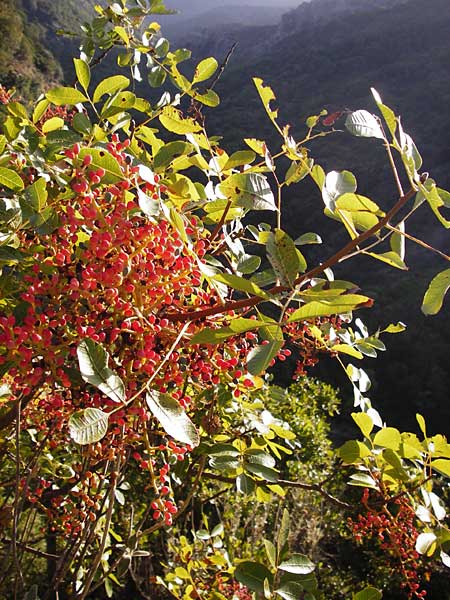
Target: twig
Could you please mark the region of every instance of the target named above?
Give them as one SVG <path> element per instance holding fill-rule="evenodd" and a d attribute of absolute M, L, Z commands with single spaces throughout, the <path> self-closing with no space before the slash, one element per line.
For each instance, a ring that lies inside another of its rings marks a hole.
<path fill-rule="evenodd" d="M 309 484 L 301 482 L 296 482 L 280 479 L 273 483 L 285 488 L 298 488 L 317 492 L 328 501 L 342 508 L 348 509 L 353 508 L 353 506 L 333 496 L 321 487 L 321 484 Z M 235 479 L 231 477 L 227 477 L 211 473 L 203 472 L 203 478 L 219 481 L 224 483 L 233 484 L 235 483 Z M 266 485 L 266 482 L 262 481 L 255 481 L 256 485 Z"/>

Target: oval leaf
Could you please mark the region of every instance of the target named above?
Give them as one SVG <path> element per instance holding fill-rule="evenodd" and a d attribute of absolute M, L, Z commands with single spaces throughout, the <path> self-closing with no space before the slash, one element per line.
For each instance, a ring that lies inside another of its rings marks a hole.
<path fill-rule="evenodd" d="M 273 575 L 265 565 L 250 561 L 244 561 L 237 565 L 234 575 L 237 581 L 254 591 L 260 592 L 264 592 L 264 580 L 267 579 L 271 582 L 273 581 Z"/>
<path fill-rule="evenodd" d="M 70 435 L 75 442 L 81 445 L 95 443 L 104 437 L 107 431 L 108 425 L 108 415 L 99 409 L 93 408 L 87 408 L 81 411 L 78 411 L 71 415 L 69 422 L 69 431 Z"/>
<path fill-rule="evenodd" d="M 2 167 L 0 167 L 0 186 L 3 186 L 14 191 L 19 191 L 24 188 L 24 184 L 22 180 L 18 174 L 14 170 Z"/>
<path fill-rule="evenodd" d="M 85 339 L 79 345 L 77 349 L 77 353 L 80 371 L 83 380 L 98 388 L 109 398 L 118 403 L 125 402 L 125 390 L 124 383 L 116 373 L 108 367 L 109 356 L 102 346 L 90 339 Z"/>
<path fill-rule="evenodd" d="M 279 229 L 274 232 L 269 233 L 266 245 L 267 256 L 277 276 L 283 285 L 293 287 L 296 277 L 300 271 L 306 271 L 306 262 L 295 246 L 293 241 L 288 234 Z"/>
<path fill-rule="evenodd" d="M 67 105 L 74 105 L 80 103 L 86 102 L 88 99 L 83 93 L 76 89 L 71 87 L 58 87 L 50 90 L 46 93 L 46 97 L 49 101 L 58 106 Z"/>
<path fill-rule="evenodd" d="M 376 137 L 374 138 L 384 139 L 383 133 L 377 119 L 370 112 L 363 110 L 359 110 L 349 114 L 345 122 L 345 126 L 351 134 L 360 137 Z"/>
<path fill-rule="evenodd" d="M 300 554 L 293 554 L 288 560 L 284 561 L 280 564 L 278 568 L 283 571 L 295 574 L 299 574 L 306 575 L 314 571 L 315 567 L 314 563 L 311 562 L 308 557 Z"/>
<path fill-rule="evenodd" d="M 146 398 L 147 404 L 150 410 L 159 422 L 168 435 L 178 441 L 193 447 L 198 446 L 200 442 L 198 431 L 183 409 L 177 401 L 167 394 L 161 393 L 155 390 L 147 392 Z"/>
<path fill-rule="evenodd" d="M 111 95 L 119 91 L 126 89 L 130 85 L 130 81 L 127 77 L 120 75 L 109 77 L 99 83 L 94 91 L 93 100 L 96 104 L 105 94 Z"/>
<path fill-rule="evenodd" d="M 382 593 L 378 590 L 377 589 L 370 586 L 369 586 L 362 590 L 356 594 L 353 595 L 353 600 L 380 600 L 382 597 Z"/>
<path fill-rule="evenodd" d="M 444 297 L 450 287 L 450 269 L 446 269 L 434 277 L 427 290 L 424 297 L 421 309 L 425 315 L 433 315 L 438 313 L 442 306 Z"/>

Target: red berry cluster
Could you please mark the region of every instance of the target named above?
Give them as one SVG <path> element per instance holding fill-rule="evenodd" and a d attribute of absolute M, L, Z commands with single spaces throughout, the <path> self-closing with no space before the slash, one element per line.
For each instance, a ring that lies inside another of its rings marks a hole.
<path fill-rule="evenodd" d="M 196 307 L 218 303 L 217 293 L 203 278 L 198 261 L 205 251 L 208 232 L 193 215 L 185 215 L 183 233 L 165 218 L 148 219 L 139 207 L 138 190 L 156 203 L 168 191 L 156 174 L 151 182 L 143 178 L 127 152 L 129 140 L 120 141 L 115 134 L 106 147 L 120 165 L 122 177 L 111 180 L 103 167 L 96 166 L 92 155 L 77 144 L 65 151 L 65 175 L 68 186 L 49 188 L 49 201 L 59 206 L 54 230 L 42 236 L 25 226 L 19 233 L 21 247 L 33 261 L 32 267 L 20 273 L 20 301 L 13 316 L 9 307 L 0 314 L 0 366 L 7 368 L 13 393 L 12 404 L 17 397 L 27 398 L 23 414 L 25 427 L 33 427 L 49 440 L 48 444 L 56 450 L 68 442 L 68 420 L 75 410 L 92 407 L 111 412 L 107 437 L 89 450 L 91 466 L 115 455 L 125 459 L 130 451 L 139 453 L 139 467 L 150 472 L 158 491 L 153 516 L 170 524 L 176 511 L 169 484 L 169 462 L 183 460 L 190 449 L 162 439 L 159 424 L 151 422 L 152 416 L 140 392 L 152 376 L 152 388 L 169 394 L 195 417 L 195 396 L 209 386 L 218 385 L 223 379 L 235 386 L 238 395 L 254 385 L 246 373 L 246 356 L 256 342 L 253 335 L 227 339 L 226 344 L 208 347 L 182 342 L 176 349 L 172 347 L 180 331 L 179 324 L 171 322 L 165 315 L 170 311 L 184 312 Z M 128 398 L 136 396 L 136 400 L 122 409 L 98 391 L 81 382 L 78 373 L 77 346 L 84 337 L 103 344 L 111 357 L 110 364 L 125 382 Z M 61 508 L 66 516 L 65 530 L 79 531 L 92 503 L 98 503 L 91 479 L 81 472 L 72 478 L 77 491 L 64 500 L 54 493 L 50 502 L 54 509 Z M 220 315 L 209 319 L 206 326 L 219 327 L 227 324 L 228 316 Z M 190 324 L 186 331 L 187 338 L 205 326 L 205 322 Z M 150 446 L 143 445 L 143 431 L 149 427 L 154 440 Z"/>
<path fill-rule="evenodd" d="M 342 320 L 337 316 L 316 318 L 313 323 L 302 321 L 287 323 L 283 326 L 284 333 L 289 337 L 290 342 L 296 349 L 296 356 L 298 356 L 294 375 L 294 379 L 297 380 L 306 375 L 308 367 L 312 367 L 318 363 L 320 353 L 325 352 L 329 353 L 326 347 L 318 341 L 317 336 L 312 335 L 311 326 L 314 325 L 320 327 L 325 324 L 330 325 L 335 331 L 339 331 L 342 327 Z M 284 356 L 278 356 L 278 360 L 285 360 L 289 353 L 285 350 L 280 351 Z M 322 331 L 322 336 L 324 340 L 328 341 L 329 337 L 326 332 Z M 287 310 L 287 315 L 293 313 L 294 309 Z"/>
<path fill-rule="evenodd" d="M 405 496 L 398 497 L 390 501 L 378 495 L 374 499 L 376 503 L 369 507 L 369 491 L 366 487 L 363 493 L 362 503 L 366 510 L 364 515 L 360 513 L 356 519 L 349 518 L 348 523 L 355 539 L 359 544 L 368 539 L 376 540 L 382 550 L 386 552 L 392 561 L 392 570 L 401 577 L 400 585 L 407 593 L 409 598 L 424 598 L 427 592 L 420 589 L 420 583 L 419 572 L 421 568 L 419 561 L 420 556 L 415 549 L 418 533 L 415 523 L 415 514 L 414 510 Z"/>
<path fill-rule="evenodd" d="M 0 84 L 0 104 L 7 104 L 11 101 L 12 97 L 12 93 L 11 91 L 6 89 L 3 85 Z"/>
<path fill-rule="evenodd" d="M 250 600 L 253 598 L 252 594 L 249 589 L 241 584 L 235 580 L 226 579 L 219 574 L 216 578 L 217 582 L 217 588 L 220 593 L 226 598 L 230 600 Z"/>

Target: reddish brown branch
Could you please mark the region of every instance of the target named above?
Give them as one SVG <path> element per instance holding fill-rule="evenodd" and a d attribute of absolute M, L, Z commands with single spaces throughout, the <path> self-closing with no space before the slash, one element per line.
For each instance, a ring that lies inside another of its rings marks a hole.
<path fill-rule="evenodd" d="M 293 286 L 297 286 L 306 281 L 322 273 L 327 269 L 335 265 L 352 252 L 365 241 L 380 231 L 405 205 L 415 194 L 417 190 L 412 187 L 407 193 L 400 197 L 396 203 L 377 224 L 350 241 L 337 252 L 324 262 L 305 273 L 296 279 Z M 251 297 L 229 302 L 219 306 L 207 307 L 185 312 L 166 313 L 165 317 L 172 322 L 182 322 L 198 320 L 206 317 L 250 307 L 255 306 L 264 301 L 265 299 L 259 296 L 253 296 Z M 265 291 L 271 295 L 275 295 L 292 290 L 287 286 L 277 285 Z"/>

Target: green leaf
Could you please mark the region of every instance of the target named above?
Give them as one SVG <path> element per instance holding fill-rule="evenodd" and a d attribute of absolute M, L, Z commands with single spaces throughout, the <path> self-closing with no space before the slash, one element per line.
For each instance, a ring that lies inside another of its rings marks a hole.
<path fill-rule="evenodd" d="M 154 158 L 153 165 L 155 171 L 160 172 L 167 168 L 176 158 L 189 155 L 193 151 L 194 147 L 189 143 L 181 141 L 173 141 L 175 142 L 170 142 L 163 145 L 156 154 Z"/>
<path fill-rule="evenodd" d="M 22 180 L 18 174 L 14 170 L 4 167 L 0 167 L 0 186 L 3 186 L 14 191 L 20 191 L 24 189 L 24 184 Z"/>
<path fill-rule="evenodd" d="M 194 93 L 194 97 L 196 101 L 213 108 L 220 104 L 220 99 L 216 92 L 212 89 L 208 89 L 203 93 Z"/>
<path fill-rule="evenodd" d="M 275 593 L 282 597 L 285 600 L 299 600 L 299 598 L 304 598 L 304 588 L 301 583 L 293 581 L 288 581 L 275 590 Z"/>
<path fill-rule="evenodd" d="M 208 79 L 215 73 L 218 67 L 218 63 L 216 59 L 212 57 L 208 57 L 201 61 L 197 66 L 194 73 L 193 84 L 199 83 Z"/>
<path fill-rule="evenodd" d="M 154 65 L 148 72 L 148 81 L 151 87 L 156 88 L 161 87 L 164 83 L 166 79 L 167 75 L 165 70 L 159 65 Z"/>
<path fill-rule="evenodd" d="M 284 182 L 288 186 L 292 184 L 297 183 L 306 177 L 311 171 L 313 167 L 314 163 L 313 159 L 306 159 L 299 162 L 295 161 L 292 162 L 286 173 Z"/>
<path fill-rule="evenodd" d="M 23 254 L 19 249 L 9 246 L 0 246 L 0 265 L 12 265 L 17 264 L 21 262 L 25 259 L 26 255 Z"/>
<path fill-rule="evenodd" d="M 121 403 L 125 402 L 125 390 L 124 383 L 116 373 L 108 367 L 109 356 L 102 346 L 90 339 L 84 339 L 79 344 L 77 350 L 78 361 L 81 375 L 84 381 L 96 387 L 115 402 Z"/>
<path fill-rule="evenodd" d="M 369 437 L 373 429 L 374 424 L 371 417 L 366 413 L 358 412 L 360 413 L 352 413 L 351 415 L 353 419 L 365 437 Z"/>
<path fill-rule="evenodd" d="M 425 294 L 421 309 L 425 315 L 434 315 L 438 313 L 442 306 L 444 298 L 450 286 L 450 269 L 443 270 L 433 278 Z"/>
<path fill-rule="evenodd" d="M 47 184 L 44 178 L 40 176 L 32 185 L 27 187 L 24 191 L 24 196 L 27 202 L 27 207 L 31 207 L 35 211 L 39 212 L 43 210 L 46 205 L 48 195 L 47 190 Z M 24 208 L 22 205 L 22 211 Z M 25 218 L 29 218 L 28 216 Z"/>
<path fill-rule="evenodd" d="M 272 361 L 278 354 L 284 343 L 283 341 L 272 341 L 267 344 L 259 345 L 253 348 L 249 353 L 247 359 L 247 368 L 250 373 L 255 376 L 259 375 L 267 369 Z"/>
<path fill-rule="evenodd" d="M 289 511 L 285 508 L 284 508 L 280 526 L 277 537 L 277 556 L 279 561 L 283 551 L 288 542 L 290 522 Z"/>
<path fill-rule="evenodd" d="M 80 159 L 82 159 L 87 155 L 92 155 L 92 162 L 90 166 L 92 170 L 101 168 L 105 170 L 105 175 L 102 179 L 102 182 L 106 184 L 111 184 L 123 179 L 123 175 L 119 163 L 106 149 L 92 148 L 81 148 L 79 155 Z"/>
<path fill-rule="evenodd" d="M 375 116 L 364 110 L 359 110 L 349 114 L 345 122 L 345 126 L 352 135 L 359 137 L 374 137 L 380 139 L 384 139 L 382 130 Z"/>
<path fill-rule="evenodd" d="M 149 408 L 152 413 L 160 423 L 166 433 L 176 440 L 180 442 L 194 447 L 199 445 L 200 439 L 197 429 L 177 400 L 167 394 L 161 393 L 155 390 L 150 390 L 146 396 L 146 401 Z"/>
<path fill-rule="evenodd" d="M 357 188 L 357 182 L 355 177 L 351 172 L 347 171 L 338 172 L 336 171 L 331 171 L 326 175 L 324 188 L 322 190 L 322 196 L 325 204 L 328 209 L 334 212 L 335 208 L 335 203 L 338 198 L 344 194 L 353 194 Z"/>
<path fill-rule="evenodd" d="M 244 473 L 241 473 L 236 479 L 236 485 L 237 491 L 243 494 L 248 495 L 252 494 L 256 487 L 255 480 L 251 477 Z"/>
<path fill-rule="evenodd" d="M 193 336 L 190 341 L 190 344 L 215 344 L 220 343 L 226 339 L 254 329 L 257 329 L 268 324 L 266 322 L 262 321 L 245 318 L 232 319 L 229 326 L 217 329 L 204 329 Z"/>
<path fill-rule="evenodd" d="M 401 436 L 399 431 L 395 428 L 390 427 L 386 427 L 378 431 L 375 436 L 373 440 L 373 444 L 380 446 L 396 451 L 399 449 L 401 441 Z"/>
<path fill-rule="evenodd" d="M 299 245 L 299 246 L 311 244 L 319 244 L 323 243 L 321 237 L 317 234 L 313 232 L 310 232 L 303 234 L 300 236 L 294 241 L 295 245 Z"/>
<path fill-rule="evenodd" d="M 243 254 L 245 255 L 241 256 L 236 266 L 237 271 L 243 274 L 249 274 L 253 273 L 258 269 L 261 264 L 261 259 L 259 256 Z"/>
<path fill-rule="evenodd" d="M 436 217 L 445 228 L 450 228 L 450 221 L 443 216 L 440 211 L 446 205 L 439 193 L 435 183 L 430 177 L 424 184 L 418 183 L 419 191 L 417 194 L 415 205 L 420 204 L 423 200 L 425 198 Z"/>
<path fill-rule="evenodd" d="M 416 419 L 418 423 L 419 427 L 425 438 L 427 437 L 426 429 L 426 425 L 424 417 L 421 414 L 417 413 L 416 415 Z"/>
<path fill-rule="evenodd" d="M 306 262 L 302 256 L 297 250 L 293 241 L 287 233 L 277 228 L 274 233 L 270 231 L 266 244 L 266 250 L 269 261 L 281 283 L 286 286 L 293 287 L 299 271 L 306 271 Z"/>
<path fill-rule="evenodd" d="M 382 597 L 382 593 L 378 590 L 377 589 L 370 586 L 368 586 L 363 590 L 355 594 L 353 594 L 353 600 L 380 600 Z"/>
<path fill-rule="evenodd" d="M 254 77 L 253 80 L 261 99 L 264 107 L 271 121 L 275 124 L 278 117 L 278 110 L 273 110 L 270 106 L 271 101 L 275 100 L 276 96 L 270 86 L 265 86 L 262 79 Z"/>
<path fill-rule="evenodd" d="M 64 127 L 64 121 L 62 118 L 58 117 L 53 117 L 45 121 L 42 127 L 42 132 L 45 134 L 60 129 Z"/>
<path fill-rule="evenodd" d="M 79 82 L 86 92 L 87 92 L 90 83 L 91 75 L 89 66 L 84 60 L 80 59 L 74 58 L 74 64 L 77 77 Z"/>
<path fill-rule="evenodd" d="M 117 75 L 115 76 L 107 77 L 97 85 L 93 95 L 93 102 L 96 103 L 100 101 L 102 97 L 106 94 L 111 96 L 117 92 L 125 89 L 129 86 L 130 80 L 126 77 L 122 75 Z"/>
<path fill-rule="evenodd" d="M 367 487 L 373 489 L 378 489 L 378 485 L 376 481 L 367 473 L 363 473 L 359 472 L 351 475 L 349 480 L 348 485 L 359 487 Z"/>
<path fill-rule="evenodd" d="M 344 193 L 337 199 L 336 208 L 352 212 L 368 212 L 382 216 L 385 214 L 379 209 L 378 205 L 368 198 L 359 194 L 351 193 Z"/>
<path fill-rule="evenodd" d="M 274 570 L 276 567 L 276 549 L 274 545 L 270 540 L 265 539 L 263 540 L 267 556 L 271 565 Z"/>
<path fill-rule="evenodd" d="M 69 432 L 72 439 L 77 443 L 81 445 L 85 445 L 97 442 L 105 436 L 108 428 L 108 414 L 96 408 L 88 408 L 74 413 L 69 417 Z"/>
<path fill-rule="evenodd" d="M 50 90 L 46 93 L 46 98 L 52 103 L 58 106 L 69 105 L 73 105 L 86 102 L 88 99 L 83 93 L 76 89 L 72 87 L 57 87 Z"/>
<path fill-rule="evenodd" d="M 363 252 L 367 255 L 372 257 L 393 267 L 403 270 L 408 270 L 408 268 L 401 258 L 397 253 L 392 251 L 389 251 L 384 253 L 378 254 L 370 252 Z"/>
<path fill-rule="evenodd" d="M 292 322 L 324 316 L 328 316 L 336 314 L 340 314 L 349 312 L 355 309 L 359 306 L 369 301 L 369 298 L 365 296 L 354 294 L 348 294 L 339 296 L 335 299 L 327 301 L 326 300 L 309 302 L 293 312 L 287 322 Z"/>
<path fill-rule="evenodd" d="M 395 114 L 390 108 L 383 103 L 381 98 L 378 92 L 373 88 L 371 88 L 372 93 L 376 103 L 385 121 L 392 136 L 394 136 L 396 131 L 397 126 L 397 122 Z"/>
<path fill-rule="evenodd" d="M 265 152 L 265 146 L 266 148 L 265 142 L 262 141 L 254 138 L 245 138 L 244 141 L 255 153 L 261 156 L 264 156 Z"/>
<path fill-rule="evenodd" d="M 261 464 L 250 462 L 245 464 L 245 470 L 268 482 L 276 483 L 279 478 L 279 473 L 274 469 Z"/>
<path fill-rule="evenodd" d="M 92 130 L 92 124 L 88 117 L 83 113 L 76 113 L 73 118 L 72 123 L 73 128 L 78 132 L 84 135 L 89 135 Z"/>
<path fill-rule="evenodd" d="M 262 298 L 268 299 L 270 297 L 261 288 L 251 281 L 247 279 L 231 274 L 222 273 L 214 276 L 213 279 L 216 281 L 223 283 L 232 288 L 239 291 L 247 293 L 254 296 L 258 296 Z"/>
<path fill-rule="evenodd" d="M 448 477 L 450 477 L 450 460 L 442 459 L 438 459 L 431 462 L 431 467 L 435 470 L 444 475 Z"/>
<path fill-rule="evenodd" d="M 182 112 L 170 105 L 164 107 L 162 112 L 159 117 L 160 123 L 169 131 L 181 135 L 198 132 L 202 130 L 202 127 L 192 118 L 183 117 Z"/>
<path fill-rule="evenodd" d="M 226 197 L 234 200 L 234 204 L 249 210 L 268 210 L 273 211 L 277 210 L 273 193 L 266 177 L 259 173 L 243 173 L 241 174 L 234 174 L 230 176 L 220 184 L 220 190 Z"/>
<path fill-rule="evenodd" d="M 236 580 L 253 591 L 264 593 L 264 580 L 268 579 L 271 584 L 273 581 L 273 576 L 269 569 L 263 564 L 250 561 L 243 561 L 237 565 L 234 574 Z"/>
<path fill-rule="evenodd" d="M 396 324 L 391 324 L 386 327 L 382 332 L 393 334 L 401 333 L 402 332 L 406 330 L 406 326 L 403 322 L 399 322 Z"/>
<path fill-rule="evenodd" d="M 286 572 L 295 574 L 306 575 L 313 572 L 315 568 L 315 564 L 310 561 L 308 557 L 300 554 L 293 554 L 290 558 L 282 562 L 277 568 Z"/>
<path fill-rule="evenodd" d="M 338 454 L 342 461 L 347 464 L 351 464 L 359 462 L 359 459 L 370 455 L 370 451 L 367 446 L 363 443 L 356 440 L 349 440 L 342 445 L 338 450 Z"/>
<path fill-rule="evenodd" d="M 250 164 L 256 159 L 256 155 L 253 151 L 245 150 L 240 150 L 242 151 L 237 151 L 232 154 L 224 165 L 222 170 L 225 171 L 241 166 L 245 165 Z"/>

